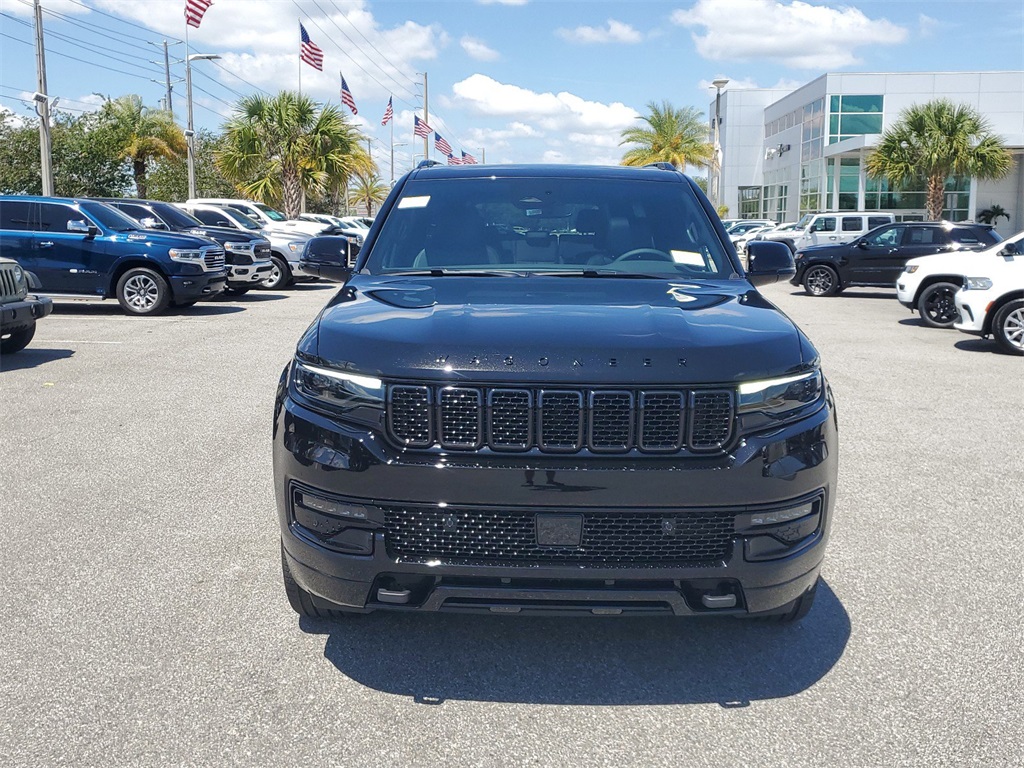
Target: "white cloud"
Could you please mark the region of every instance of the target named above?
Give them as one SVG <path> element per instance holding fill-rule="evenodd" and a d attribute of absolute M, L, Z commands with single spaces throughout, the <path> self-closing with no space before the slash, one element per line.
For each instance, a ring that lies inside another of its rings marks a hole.
<path fill-rule="evenodd" d="M 883 19 L 872 20 L 856 7 L 833 8 L 826 5 L 814 5 L 796 0 L 788 3 L 777 0 L 698 0 L 689 10 L 675 10 L 670 18 L 676 25 L 704 30 L 692 34 L 698 53 L 710 60 L 772 59 L 799 69 L 830 69 L 857 63 L 855 48 L 877 44 L 888 45 L 900 43 L 907 39 L 907 29 Z"/>
<path fill-rule="evenodd" d="M 0 105 L 0 118 L 9 126 L 16 129 L 23 127 L 26 123 L 25 118 L 7 107 Z"/>
<path fill-rule="evenodd" d="M 922 37 L 930 37 L 941 24 L 939 20 L 922 13 L 920 13 L 918 19 L 919 35 Z"/>
<path fill-rule="evenodd" d="M 49 11 L 66 15 L 88 13 L 90 9 L 70 0 L 47 0 L 44 4 L 44 12 Z M 34 12 L 32 2 L 20 2 L 20 0 L 0 0 L 0 11 L 15 16 L 32 17 Z M 44 27 L 46 22 L 44 18 Z"/>
<path fill-rule="evenodd" d="M 574 29 L 568 29 L 562 28 L 557 30 L 557 35 L 570 42 L 586 44 L 605 43 L 637 43 L 643 41 L 643 35 L 630 25 L 609 18 L 606 27 L 579 26 Z"/>
<path fill-rule="evenodd" d="M 303 22 L 312 40 L 325 51 L 324 72 L 302 65 L 302 91 L 322 100 L 338 100 L 339 70 L 343 71 L 360 109 L 369 99 L 386 101 L 389 93 L 409 102 L 416 101 L 416 86 L 409 73 L 424 69 L 421 62 L 434 60 L 450 40 L 440 24 L 424 25 L 409 21 L 391 28 L 383 28 L 373 15 L 366 0 L 336 0 L 329 4 L 319 3 L 328 16 L 312 4 L 302 2 Z M 189 29 L 191 51 L 220 53 L 220 62 L 201 62 L 195 66 L 237 91 L 250 92 L 251 88 L 217 67 L 216 63 L 268 92 L 298 88 L 298 10 L 293 4 L 268 0 L 219 0 L 207 10 L 199 29 Z M 139 2 L 135 0 L 95 0 L 96 7 L 142 24 L 164 35 L 181 36 L 183 2 Z M 180 56 L 184 50 L 179 46 L 171 52 Z M 193 82 L 202 87 L 202 75 Z"/>
<path fill-rule="evenodd" d="M 460 41 L 460 45 L 465 52 L 472 58 L 479 61 L 492 61 L 499 58 L 498 52 L 491 48 L 482 41 L 469 36 L 463 36 Z"/>
<path fill-rule="evenodd" d="M 723 92 L 730 90 L 751 89 L 759 89 L 763 88 L 767 89 L 792 91 L 800 87 L 805 82 L 789 78 L 782 78 L 774 84 L 769 86 L 764 86 L 760 85 L 754 80 L 750 78 L 743 78 L 741 79 L 729 79 L 729 82 L 722 88 Z M 702 79 L 698 83 L 698 91 L 709 94 L 713 97 L 714 91 L 713 80 Z"/>
<path fill-rule="evenodd" d="M 453 85 L 453 92 L 457 102 L 482 115 L 515 118 L 526 125 L 536 125 L 548 131 L 567 133 L 573 130 L 585 132 L 618 132 L 635 122 L 637 115 L 635 110 L 619 102 L 607 104 L 585 100 L 569 92 L 551 93 L 539 93 L 514 85 L 500 82 L 479 73 Z"/>

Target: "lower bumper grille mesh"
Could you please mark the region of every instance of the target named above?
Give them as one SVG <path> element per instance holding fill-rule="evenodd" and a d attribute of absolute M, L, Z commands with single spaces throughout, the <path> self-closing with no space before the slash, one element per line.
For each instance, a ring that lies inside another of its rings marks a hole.
<path fill-rule="evenodd" d="M 734 513 L 720 512 L 675 513 L 667 510 L 664 514 L 582 513 L 582 534 L 579 546 L 540 546 L 537 541 L 535 512 L 520 511 L 486 511 L 406 507 L 385 509 L 387 551 L 390 557 L 413 562 L 435 560 L 450 564 L 517 565 L 548 565 L 571 564 L 599 567 L 706 566 L 721 562 L 728 555 L 734 528 Z"/>

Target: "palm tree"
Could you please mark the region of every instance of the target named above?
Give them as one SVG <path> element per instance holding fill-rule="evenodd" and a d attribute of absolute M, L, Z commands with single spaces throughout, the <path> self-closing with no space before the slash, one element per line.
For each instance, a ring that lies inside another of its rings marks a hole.
<path fill-rule="evenodd" d="M 131 163 L 138 197 L 147 198 L 146 176 L 149 162 L 154 159 L 172 159 L 182 157 L 186 151 L 185 135 L 174 122 L 171 112 L 144 107 L 141 96 L 130 94 L 112 100 L 106 99 L 100 114 L 101 120 L 118 138 L 121 156 Z"/>
<path fill-rule="evenodd" d="M 995 225 L 999 219 L 1005 217 L 1009 223 L 1011 217 L 1000 204 L 992 204 L 990 207 L 978 212 L 976 217 L 979 223 L 991 224 Z"/>
<path fill-rule="evenodd" d="M 374 205 L 378 205 L 385 200 L 390 190 L 377 174 L 366 174 L 361 172 L 355 174 L 356 183 L 349 189 L 349 201 L 354 207 L 364 203 L 368 215 L 372 215 Z"/>
<path fill-rule="evenodd" d="M 992 134 L 987 123 L 976 110 L 966 105 L 957 105 L 946 99 L 939 99 L 924 104 L 911 106 L 901 112 L 899 120 L 884 132 L 878 146 L 865 162 L 866 172 L 873 177 L 887 179 L 893 188 L 904 187 L 923 178 L 926 182 L 926 202 L 929 219 L 940 220 L 943 208 L 945 182 L 950 177 L 959 178 L 998 179 L 1008 174 L 1012 166 L 1012 157 L 998 136 Z"/>
<path fill-rule="evenodd" d="M 708 140 L 708 127 L 701 112 L 693 107 L 675 108 L 665 100 L 661 105 L 651 102 L 647 106 L 649 114 L 641 117 L 648 127 L 636 126 L 622 131 L 620 145 L 629 144 L 638 145 L 626 151 L 621 162 L 628 166 L 640 166 L 655 162 L 667 162 L 682 170 L 687 164 L 708 168 L 715 150 Z"/>
<path fill-rule="evenodd" d="M 283 90 L 274 97 L 252 95 L 241 99 L 235 107 L 234 114 L 224 127 L 224 144 L 215 157 L 223 174 L 238 186 L 241 192 L 257 200 L 281 205 L 288 218 L 300 214 L 304 195 L 319 195 L 329 188 L 332 178 L 351 169 L 353 153 L 359 149 L 360 135 L 338 108 L 331 105 L 319 105 L 307 96 Z"/>

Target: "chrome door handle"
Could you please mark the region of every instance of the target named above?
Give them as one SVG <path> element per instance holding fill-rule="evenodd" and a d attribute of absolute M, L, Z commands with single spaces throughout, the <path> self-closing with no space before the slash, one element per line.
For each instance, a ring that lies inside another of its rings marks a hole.
<path fill-rule="evenodd" d="M 51 241 L 43 241 L 39 243 L 39 247 L 42 248 L 49 248 L 53 246 L 55 244 Z"/>

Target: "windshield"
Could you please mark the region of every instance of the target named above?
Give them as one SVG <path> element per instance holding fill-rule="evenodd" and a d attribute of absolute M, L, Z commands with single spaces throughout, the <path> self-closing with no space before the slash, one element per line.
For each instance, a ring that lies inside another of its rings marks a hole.
<path fill-rule="evenodd" d="M 270 207 L 260 203 L 255 203 L 255 206 L 269 218 L 274 221 L 280 222 L 287 220 L 285 216 L 276 210 Z"/>
<path fill-rule="evenodd" d="M 218 213 L 223 214 L 225 218 L 229 219 L 237 224 L 241 228 L 252 230 L 260 230 L 261 226 L 256 222 L 246 215 L 242 213 L 229 208 L 218 209 Z"/>
<path fill-rule="evenodd" d="M 203 225 L 202 222 L 174 206 L 167 203 L 157 202 L 152 202 L 151 206 L 164 222 L 177 229 L 185 229 Z"/>
<path fill-rule="evenodd" d="M 809 224 L 814 215 L 815 214 L 806 214 L 802 217 L 801 217 L 795 226 L 796 229 L 802 229 L 806 228 Z"/>
<path fill-rule="evenodd" d="M 140 229 L 141 225 L 136 221 L 110 205 L 96 202 L 84 202 L 80 204 L 81 210 L 86 213 L 96 222 L 107 229 L 115 231 L 130 231 Z"/>
<path fill-rule="evenodd" d="M 416 180 L 409 182 L 385 222 L 365 268 L 374 273 L 422 271 L 456 274 L 460 271 L 618 275 L 700 278 L 723 278 L 734 274 L 733 266 L 707 215 L 688 186 L 675 181 L 650 181 L 633 178 L 496 178 L 492 177 L 449 180 Z"/>

